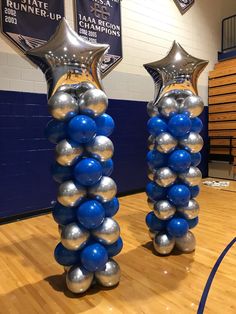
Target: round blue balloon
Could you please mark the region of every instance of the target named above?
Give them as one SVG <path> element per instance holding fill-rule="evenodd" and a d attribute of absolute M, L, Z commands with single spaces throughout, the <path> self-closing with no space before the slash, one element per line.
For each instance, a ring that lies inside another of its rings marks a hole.
<path fill-rule="evenodd" d="M 195 186 L 189 187 L 191 186 L 188 187 L 190 191 L 191 195 L 191 198 L 195 198 L 199 195 L 200 191 L 199 185 L 198 187 L 197 185 Z"/>
<path fill-rule="evenodd" d="M 67 131 L 71 139 L 80 144 L 87 143 L 92 140 L 92 139 L 96 134 L 97 129 L 95 121 L 91 118 L 87 116 L 83 115 L 77 115 L 69 121 Z"/>
<path fill-rule="evenodd" d="M 78 220 L 85 228 L 90 229 L 94 229 L 100 226 L 102 223 L 105 217 L 105 211 L 102 205 L 102 204 L 97 201 L 93 200 L 89 200 L 91 201 L 86 201 L 79 206 L 77 210 L 77 216 Z"/>
<path fill-rule="evenodd" d="M 170 235 L 174 237 L 182 237 L 188 232 L 189 228 L 188 224 L 186 220 L 182 218 L 174 218 L 170 220 L 167 225 L 167 230 Z"/>
<path fill-rule="evenodd" d="M 99 271 L 103 269 L 105 265 L 108 260 L 108 256 L 107 251 L 104 246 L 98 243 L 94 243 L 87 246 L 82 250 L 81 255 L 81 262 L 84 268 L 91 272 Z"/>
<path fill-rule="evenodd" d="M 201 153 L 199 152 L 197 153 L 191 154 L 191 165 L 196 167 L 197 166 L 201 163 L 201 158 L 202 160 Z"/>
<path fill-rule="evenodd" d="M 73 222 L 77 221 L 76 211 L 75 208 L 69 207 L 65 207 L 59 203 L 56 203 L 52 211 L 52 214 L 55 221 L 60 225 L 66 225 Z"/>
<path fill-rule="evenodd" d="M 168 161 L 168 166 L 175 172 L 179 173 L 187 171 L 191 164 L 191 156 L 187 151 L 183 150 L 176 150 L 170 154 Z"/>
<path fill-rule="evenodd" d="M 151 229 L 153 231 L 161 231 L 165 229 L 166 227 L 166 221 L 158 219 L 155 215 L 153 211 L 151 212 L 149 212 L 146 217 L 146 223 L 149 229 Z"/>
<path fill-rule="evenodd" d="M 105 113 L 101 115 L 94 119 L 96 123 L 97 129 L 97 135 L 100 135 L 107 136 L 111 135 L 114 129 L 115 125 L 113 118 L 109 115 Z"/>
<path fill-rule="evenodd" d="M 103 162 L 100 162 L 102 167 L 102 175 L 105 176 L 110 176 L 112 174 L 114 167 L 112 159 L 109 159 Z"/>
<path fill-rule="evenodd" d="M 51 168 L 52 175 L 54 180 L 59 183 L 61 183 L 65 181 L 70 180 L 73 178 L 73 171 L 72 167 L 63 166 L 57 163 L 54 163 Z"/>
<path fill-rule="evenodd" d="M 108 246 L 105 246 L 106 249 L 108 254 L 108 257 L 113 257 L 119 254 L 121 251 L 123 247 L 123 242 L 121 236 L 116 242 Z"/>
<path fill-rule="evenodd" d="M 153 150 L 149 151 L 146 157 L 147 165 L 148 163 L 149 168 L 153 169 L 157 169 L 166 166 L 167 162 L 167 159 L 166 154 L 161 153 L 156 150 Z"/>
<path fill-rule="evenodd" d="M 203 124 L 200 118 L 196 117 L 192 119 L 191 118 L 192 124 L 191 131 L 194 132 L 199 133 L 201 132 L 203 128 Z"/>
<path fill-rule="evenodd" d="M 56 144 L 60 141 L 66 138 L 66 125 L 64 122 L 53 119 L 49 121 L 45 129 L 45 136 L 51 143 Z"/>
<path fill-rule="evenodd" d="M 107 202 L 103 203 L 103 205 L 105 212 L 105 217 L 112 217 L 116 214 L 119 209 L 119 202 L 117 198 L 115 196 L 112 200 Z"/>
<path fill-rule="evenodd" d="M 74 176 L 78 184 L 85 186 L 91 186 L 95 184 L 101 179 L 102 175 L 102 167 L 99 161 L 96 160 L 92 158 L 84 158 L 75 165 L 74 170 Z"/>
<path fill-rule="evenodd" d="M 199 224 L 199 219 L 197 216 L 196 218 L 189 220 L 187 220 L 187 222 L 190 230 L 191 229 L 193 229 L 196 225 L 197 227 L 198 222 Z"/>
<path fill-rule="evenodd" d="M 54 251 L 54 256 L 56 261 L 61 265 L 65 266 L 69 266 L 77 264 L 80 262 L 80 250 L 78 251 L 69 250 L 64 247 L 60 242 L 56 247 Z"/>
<path fill-rule="evenodd" d="M 149 133 L 153 135 L 158 136 L 160 133 L 165 132 L 166 132 L 168 128 L 167 125 L 164 120 L 157 116 L 150 118 L 147 124 L 147 128 Z"/>
<path fill-rule="evenodd" d="M 186 134 L 190 132 L 192 123 L 191 122 L 190 118 L 187 115 L 183 114 L 177 114 L 170 119 L 168 125 L 169 130 L 172 134 L 173 136 L 178 137 L 182 137 L 186 135 Z"/>
<path fill-rule="evenodd" d="M 167 196 L 170 201 L 171 202 L 176 206 L 183 206 L 187 204 L 189 202 L 191 195 L 189 188 L 186 186 L 181 184 L 177 184 L 172 186 L 168 189 Z"/>
<path fill-rule="evenodd" d="M 153 182 L 149 182 L 146 186 L 146 192 L 148 196 L 151 200 L 156 201 L 163 199 L 166 197 L 167 189 L 163 187 L 162 187 L 157 184 Z"/>

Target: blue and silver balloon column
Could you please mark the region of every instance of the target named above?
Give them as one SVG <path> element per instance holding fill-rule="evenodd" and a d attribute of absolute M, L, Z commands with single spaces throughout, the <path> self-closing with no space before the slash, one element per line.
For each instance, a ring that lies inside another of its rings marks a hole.
<path fill-rule="evenodd" d="M 182 252 L 192 252 L 195 248 L 195 236 L 190 230 L 198 224 L 199 205 L 195 198 L 199 193 L 199 187 L 202 177 L 201 172 L 197 167 L 201 161 L 201 156 L 200 152 L 203 146 L 203 140 L 200 134 L 203 126 L 202 122 L 198 117 L 204 109 L 203 101 L 197 94 L 197 78 L 208 62 L 190 55 L 175 41 L 169 53 L 163 60 L 143 65 L 154 79 L 155 85 L 155 100 L 147 104 L 147 110 L 150 117 L 147 126 L 149 132 L 147 161 L 148 167 L 148 176 L 151 182 L 147 184 L 146 191 L 148 198 L 148 204 L 151 211 L 146 217 L 146 223 L 149 229 L 149 234 L 153 242 L 154 248 L 159 254 L 164 255 L 170 254 L 175 247 Z"/>
<path fill-rule="evenodd" d="M 121 250 L 123 245 L 118 224 L 113 217 L 119 209 L 119 203 L 116 197 L 117 187 L 111 176 L 113 169 L 112 157 L 114 149 L 112 141 L 108 138 L 114 129 L 114 122 L 111 116 L 105 113 L 108 105 L 108 98 L 100 88 L 99 60 L 107 48 L 106 45 L 91 44 L 80 37 L 70 28 L 66 21 L 62 20 L 56 33 L 45 46 L 31 50 L 28 55 L 41 67 L 48 77 L 51 70 L 50 80 L 48 80 L 49 90 L 49 111 L 54 119 L 49 122 L 46 128 L 46 135 L 52 143 L 56 144 L 55 153 L 56 161 L 52 167 L 53 178 L 59 184 L 57 202 L 53 210 L 53 217 L 58 224 L 61 240 L 55 249 L 54 255 L 57 262 L 64 267 L 66 274 L 66 282 L 68 289 L 74 293 L 83 293 L 95 282 L 105 287 L 111 287 L 117 285 L 120 279 L 120 269 L 118 263 L 113 259 Z M 64 84 L 59 84 L 61 79 Z"/>

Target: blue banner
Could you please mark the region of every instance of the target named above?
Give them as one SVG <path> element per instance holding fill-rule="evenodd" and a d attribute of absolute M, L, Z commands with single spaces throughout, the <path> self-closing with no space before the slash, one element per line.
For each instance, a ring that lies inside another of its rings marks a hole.
<path fill-rule="evenodd" d="M 1 7 L 2 33 L 8 37 L 14 44 L 24 51 L 34 48 L 41 45 L 47 41 L 55 31 L 56 28 L 59 22 L 64 15 L 64 0 L 24 0 L 1 0 Z"/>
<path fill-rule="evenodd" d="M 120 0 L 75 0 L 76 14 L 76 25 L 77 31 L 79 35 L 93 43 L 105 43 L 110 45 L 110 48 L 103 61 L 101 66 L 101 70 L 103 74 L 107 73 L 119 63 L 122 59 L 122 48 L 121 25 L 121 13 Z"/>

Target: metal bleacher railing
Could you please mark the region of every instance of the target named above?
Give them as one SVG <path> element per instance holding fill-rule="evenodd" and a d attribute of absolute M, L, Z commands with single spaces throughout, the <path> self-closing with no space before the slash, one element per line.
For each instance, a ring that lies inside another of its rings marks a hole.
<path fill-rule="evenodd" d="M 222 20 L 222 52 L 226 52 L 231 50 L 236 49 L 236 15 L 233 15 Z"/>

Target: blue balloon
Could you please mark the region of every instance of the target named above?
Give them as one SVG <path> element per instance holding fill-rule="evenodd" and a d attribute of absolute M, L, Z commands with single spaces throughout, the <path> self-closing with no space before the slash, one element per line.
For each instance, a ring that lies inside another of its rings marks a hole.
<path fill-rule="evenodd" d="M 54 163 L 51 168 L 52 175 L 54 180 L 59 183 L 61 183 L 65 181 L 70 180 L 73 178 L 73 171 L 72 167 L 63 166 L 57 163 Z"/>
<path fill-rule="evenodd" d="M 102 175 L 105 176 L 110 176 L 112 174 L 114 166 L 113 167 L 113 163 L 112 159 L 109 159 L 103 162 L 101 162 L 102 170 Z"/>
<path fill-rule="evenodd" d="M 199 222 L 199 218 L 197 216 L 196 218 L 189 220 L 187 220 L 187 221 L 189 228 L 189 229 L 193 229 Z"/>
<path fill-rule="evenodd" d="M 73 222 L 77 221 L 76 210 L 75 208 L 67 207 L 62 206 L 60 203 L 56 203 L 52 211 L 52 214 L 55 221 L 60 225 L 66 225 Z"/>
<path fill-rule="evenodd" d="M 153 231 L 161 231 L 165 229 L 166 227 L 166 221 L 158 219 L 155 215 L 153 211 L 151 212 L 149 212 L 146 217 L 146 223 L 149 229 L 151 229 Z"/>
<path fill-rule="evenodd" d="M 199 133 L 201 132 L 203 128 L 203 124 L 200 118 L 196 117 L 192 119 L 191 118 L 192 124 L 191 131 L 194 132 Z"/>
<path fill-rule="evenodd" d="M 202 160 L 201 153 L 199 152 L 197 153 L 191 154 L 191 165 L 196 167 L 197 166 L 201 163 L 201 158 Z"/>
<path fill-rule="evenodd" d="M 102 205 L 102 204 L 97 201 L 93 200 L 88 200 L 90 201 L 86 201 L 79 206 L 77 210 L 77 217 L 79 222 L 87 229 L 94 229 L 100 226 L 102 223 L 105 217 L 105 211 Z"/>
<path fill-rule="evenodd" d="M 66 249 L 60 242 L 56 247 L 54 251 L 54 256 L 56 261 L 61 265 L 66 266 L 70 266 L 76 264 L 78 264 L 80 261 L 80 250 L 75 251 Z"/>
<path fill-rule="evenodd" d="M 121 236 L 116 242 L 108 246 L 105 246 L 106 249 L 108 254 L 108 257 L 113 257 L 119 254 L 123 247 L 123 242 Z"/>
<path fill-rule="evenodd" d="M 196 198 L 198 195 L 200 191 L 200 190 L 199 186 L 195 185 L 197 186 L 191 186 L 193 187 L 188 186 L 189 189 L 191 194 L 191 198 Z"/>
<path fill-rule="evenodd" d="M 187 115 L 183 114 L 177 114 L 170 119 L 168 125 L 169 130 L 172 134 L 172 135 L 176 137 L 180 137 L 184 136 L 190 132 L 192 123 L 191 122 L 190 118 Z"/>
<path fill-rule="evenodd" d="M 94 243 L 87 246 L 82 250 L 81 255 L 81 262 L 84 268 L 91 272 L 100 271 L 104 268 L 105 265 L 108 260 L 108 255 L 106 250 L 104 246 L 98 243 Z"/>
<path fill-rule="evenodd" d="M 114 129 L 115 125 L 113 118 L 109 115 L 105 113 L 99 116 L 94 119 L 96 123 L 97 129 L 97 135 L 100 135 L 107 136 L 111 135 Z"/>
<path fill-rule="evenodd" d="M 154 169 L 158 169 L 158 168 L 166 166 L 167 162 L 167 159 L 166 154 L 161 153 L 156 150 L 152 150 L 150 151 L 149 151 L 146 157 L 147 165 L 148 163 L 149 168 Z"/>
<path fill-rule="evenodd" d="M 99 161 L 96 160 L 92 158 L 84 158 L 75 165 L 74 170 L 74 176 L 78 184 L 85 186 L 91 186 L 95 184 L 101 179 L 102 175 L 102 167 Z"/>
<path fill-rule="evenodd" d="M 167 189 L 163 187 L 162 187 L 157 184 L 153 182 L 149 182 L 146 186 L 146 192 L 148 196 L 151 200 L 156 201 L 163 199 L 166 197 Z"/>
<path fill-rule="evenodd" d="M 87 116 L 83 115 L 77 115 L 69 121 L 67 131 L 71 139 L 80 144 L 87 143 L 92 140 L 92 139 L 96 134 L 97 129 L 95 121 L 91 118 Z"/>
<path fill-rule="evenodd" d="M 166 132 L 168 128 L 167 125 L 164 120 L 157 116 L 150 118 L 147 124 L 147 128 L 149 133 L 153 135 L 158 136 L 160 133 L 165 132 Z"/>
<path fill-rule="evenodd" d="M 53 119 L 49 121 L 45 129 L 45 136 L 51 143 L 56 144 L 60 141 L 66 138 L 66 125 L 64 122 Z"/>
<path fill-rule="evenodd" d="M 117 198 L 115 196 L 112 200 L 107 202 L 103 203 L 103 205 L 105 212 L 105 217 L 112 217 L 116 214 L 119 209 L 119 202 Z"/>
<path fill-rule="evenodd" d="M 189 228 L 188 224 L 186 220 L 182 218 L 174 218 L 170 220 L 167 225 L 167 230 L 170 235 L 174 237 L 182 237 L 188 232 Z"/>
<path fill-rule="evenodd" d="M 191 164 L 191 156 L 187 151 L 183 150 L 176 150 L 170 154 L 168 161 L 168 166 L 175 172 L 179 173 L 187 171 Z"/>
<path fill-rule="evenodd" d="M 168 189 L 167 196 L 170 201 L 171 202 L 176 206 L 181 206 L 185 205 L 189 202 L 191 195 L 189 188 L 187 186 L 180 184 L 175 184 Z"/>

